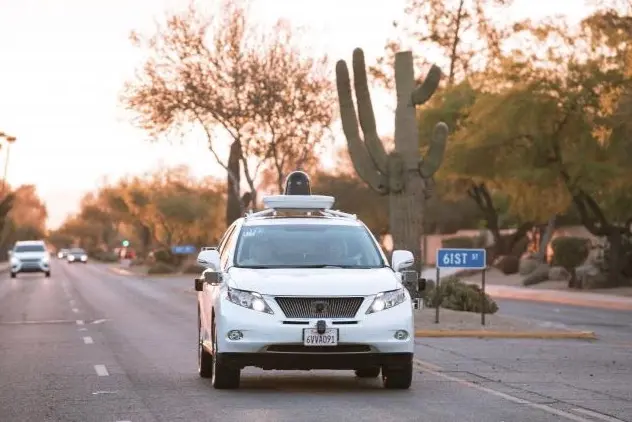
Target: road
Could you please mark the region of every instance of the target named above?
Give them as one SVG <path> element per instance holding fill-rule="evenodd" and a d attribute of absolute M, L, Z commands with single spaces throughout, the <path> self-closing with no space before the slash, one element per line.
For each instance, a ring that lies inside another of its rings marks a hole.
<path fill-rule="evenodd" d="M 416 353 L 419 363 L 412 388 L 406 391 L 385 391 L 378 380 L 355 380 L 351 371 L 285 372 L 266 372 L 255 369 L 244 370 L 241 390 L 220 392 L 196 374 L 196 322 L 195 299 L 190 278 L 138 278 L 111 274 L 104 264 L 72 265 L 55 262 L 50 280 L 38 275 L 19 275 L 16 280 L 0 274 L 0 422 L 96 421 L 250 421 L 254 422 L 365 421 L 495 422 L 548 421 L 632 421 L 632 345 L 608 341 L 553 341 L 454 339 L 419 339 Z"/>

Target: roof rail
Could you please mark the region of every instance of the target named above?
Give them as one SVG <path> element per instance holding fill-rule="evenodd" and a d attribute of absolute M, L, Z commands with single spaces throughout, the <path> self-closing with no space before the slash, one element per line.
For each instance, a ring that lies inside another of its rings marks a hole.
<path fill-rule="evenodd" d="M 331 209 L 335 201 L 335 197 L 320 195 L 271 195 L 269 196 L 264 196 L 262 200 L 266 209 L 256 212 L 250 212 L 245 215 L 245 219 L 252 218 L 263 217 L 271 215 L 276 215 L 277 212 L 301 212 L 310 215 L 314 212 L 318 212 L 324 216 L 357 219 L 356 215 L 343 212 Z"/>

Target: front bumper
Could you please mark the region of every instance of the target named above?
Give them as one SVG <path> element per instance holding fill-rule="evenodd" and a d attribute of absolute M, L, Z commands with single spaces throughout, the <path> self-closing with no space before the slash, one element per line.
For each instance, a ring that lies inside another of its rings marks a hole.
<path fill-rule="evenodd" d="M 50 263 L 39 260 L 28 261 L 24 261 L 12 262 L 11 265 L 11 272 L 14 273 L 44 272 L 50 272 Z"/>
<path fill-rule="evenodd" d="M 287 319 L 275 305 L 275 315 L 257 312 L 231 303 L 223 301 L 221 311 L 216 317 L 218 353 L 230 360 L 235 360 L 241 366 L 256 366 L 268 369 L 351 369 L 379 365 L 392 365 L 411 360 L 414 352 L 414 327 L 412 305 L 404 303 L 392 308 L 373 314 L 365 315 L 368 304 L 362 305 L 355 318 L 335 319 L 324 319 L 328 328 L 338 329 L 338 346 L 303 346 L 303 329 L 316 327 L 318 319 Z M 227 333 L 232 330 L 239 330 L 244 336 L 239 340 L 230 340 Z M 405 330 L 409 333 L 408 338 L 402 340 L 394 338 L 397 330 Z"/>

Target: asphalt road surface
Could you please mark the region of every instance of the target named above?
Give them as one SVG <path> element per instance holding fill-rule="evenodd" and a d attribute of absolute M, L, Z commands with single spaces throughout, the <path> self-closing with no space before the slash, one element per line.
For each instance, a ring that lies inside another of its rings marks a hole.
<path fill-rule="evenodd" d="M 453 339 L 426 339 L 418 341 L 416 353 L 419 363 L 410 391 L 385 391 L 378 380 L 356 380 L 351 371 L 269 372 L 252 369 L 244 370 L 241 390 L 215 391 L 207 380 L 200 379 L 196 372 L 196 311 L 191 279 L 139 278 L 111 274 L 104 265 L 55 263 L 50 280 L 40 275 L 19 275 L 16 280 L 0 274 L 0 422 L 95 421 L 246 421 L 250 422 L 371 421 L 477 422 L 632 421 L 632 345 L 624 342 L 572 340 L 560 341 Z"/>
<path fill-rule="evenodd" d="M 549 303 L 540 303 L 521 300 L 512 300 L 498 299 L 499 314 L 507 315 L 540 321 L 545 325 L 558 326 L 576 330 L 586 330 L 596 332 L 602 339 L 615 342 L 626 342 L 632 345 L 632 312 L 575 306 L 561 305 Z"/>

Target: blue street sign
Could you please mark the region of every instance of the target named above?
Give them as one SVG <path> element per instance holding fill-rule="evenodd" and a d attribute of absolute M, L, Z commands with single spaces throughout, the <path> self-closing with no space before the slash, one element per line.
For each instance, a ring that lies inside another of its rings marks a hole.
<path fill-rule="evenodd" d="M 441 248 L 437 250 L 436 261 L 437 268 L 448 268 L 471 269 L 486 269 L 486 249 L 463 249 Z"/>
<path fill-rule="evenodd" d="M 172 245 L 171 250 L 173 254 L 188 255 L 193 254 L 196 252 L 197 248 L 193 245 L 176 245 L 178 246 L 173 246 Z"/>

